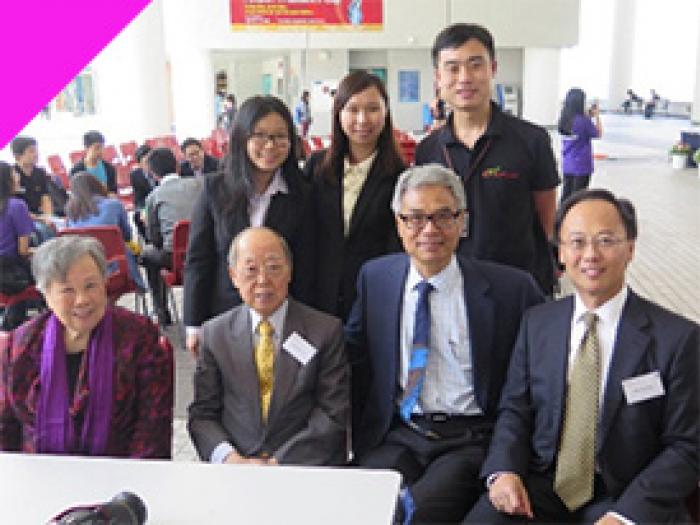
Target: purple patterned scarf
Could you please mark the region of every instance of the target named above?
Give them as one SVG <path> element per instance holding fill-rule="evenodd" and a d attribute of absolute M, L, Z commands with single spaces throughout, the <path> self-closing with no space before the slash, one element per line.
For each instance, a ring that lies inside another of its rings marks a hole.
<path fill-rule="evenodd" d="M 90 455 L 105 455 L 109 433 L 112 407 L 113 368 L 114 364 L 112 322 L 112 307 L 107 305 L 103 318 L 92 331 L 88 345 L 87 354 L 83 359 L 87 358 L 88 384 L 89 392 L 88 403 L 79 440 L 76 436 L 74 422 L 68 411 L 74 394 L 68 392 L 68 383 L 64 334 L 64 327 L 53 313 L 47 321 L 44 334 L 40 372 L 40 394 L 36 417 L 37 453 L 73 453 L 77 451 L 84 451 Z"/>

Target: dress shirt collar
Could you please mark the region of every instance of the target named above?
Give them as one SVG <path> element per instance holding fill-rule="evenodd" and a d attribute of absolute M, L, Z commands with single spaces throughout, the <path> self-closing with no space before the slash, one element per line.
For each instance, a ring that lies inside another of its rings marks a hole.
<path fill-rule="evenodd" d="M 426 280 L 438 291 L 443 292 L 447 291 L 453 287 L 454 283 L 458 281 L 461 275 L 460 270 L 455 255 L 453 254 L 448 264 L 444 269 Z M 411 261 L 406 285 L 409 290 L 413 290 L 418 283 L 425 280 L 420 274 Z"/>
<path fill-rule="evenodd" d="M 358 163 L 354 165 L 350 163 L 349 157 L 346 156 L 344 159 L 344 175 L 352 174 L 363 175 L 363 177 L 366 177 L 378 153 L 378 150 L 375 150 L 369 157 Z"/>
<path fill-rule="evenodd" d="M 180 178 L 178 174 L 176 173 L 172 173 L 166 175 L 161 179 L 160 184 L 165 184 L 170 181 L 179 179 Z"/>
<path fill-rule="evenodd" d="M 288 185 L 282 176 L 281 168 L 276 171 L 271 180 L 266 190 L 261 194 L 255 194 L 255 198 L 259 199 L 265 197 L 271 197 L 278 193 L 289 193 Z"/>
<path fill-rule="evenodd" d="M 616 326 L 620 318 L 628 296 L 628 288 L 625 284 L 617 294 L 593 311 L 598 317 L 599 322 L 606 326 Z M 583 316 L 588 310 L 584 304 L 578 293 L 576 293 L 574 311 L 573 317 L 574 323 L 583 323 Z"/>
<path fill-rule="evenodd" d="M 281 337 L 288 307 L 288 299 L 285 299 L 281 305 L 269 316 L 267 318 L 274 330 L 274 336 L 278 341 Z M 250 307 L 247 307 L 250 313 L 252 332 L 254 336 L 257 334 L 256 330 L 258 325 L 263 318 L 260 314 Z"/>

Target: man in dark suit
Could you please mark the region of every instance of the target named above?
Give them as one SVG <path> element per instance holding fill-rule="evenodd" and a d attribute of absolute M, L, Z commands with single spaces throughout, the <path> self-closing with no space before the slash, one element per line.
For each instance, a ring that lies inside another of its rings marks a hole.
<path fill-rule="evenodd" d="M 531 309 L 524 317 L 505 386 L 491 448 L 481 472 L 490 488 L 464 522 L 468 523 L 565 522 L 607 524 L 684 522 L 683 499 L 698 484 L 698 326 L 636 295 L 625 284 L 625 271 L 634 254 L 637 227 L 633 205 L 604 190 L 585 190 L 570 197 L 559 210 L 554 230 L 560 245 L 560 258 L 576 290 L 575 296 Z"/>
<path fill-rule="evenodd" d="M 219 171 L 219 161 L 215 158 L 205 153 L 201 142 L 193 138 L 187 138 L 182 144 L 181 148 L 186 159 L 180 164 L 180 177 L 187 177 L 200 176 L 209 173 L 213 173 Z"/>
<path fill-rule="evenodd" d="M 407 253 L 384 256 L 364 264 L 358 279 L 358 296 L 345 328 L 353 366 L 353 447 L 357 464 L 367 468 L 392 468 L 402 473 L 405 484 L 398 511 L 404 519 L 424 523 L 461 520 L 483 490 L 478 475 L 491 435 L 497 403 L 522 313 L 529 307 L 544 300 L 533 279 L 523 271 L 491 263 L 459 258 L 454 253 L 465 223 L 465 197 L 462 183 L 452 171 L 436 164 L 408 169 L 397 182 L 392 203 L 398 231 Z"/>
<path fill-rule="evenodd" d="M 344 351 L 342 325 L 338 319 L 303 305 L 288 297 L 288 288 L 291 278 L 291 253 L 282 237 L 268 228 L 254 226 L 239 233 L 232 243 L 229 258 L 230 276 L 245 303 L 203 324 L 200 336 L 200 350 L 194 379 L 195 395 L 189 410 L 188 430 L 202 460 L 218 463 L 340 465 L 347 461 L 346 427 L 349 405 L 349 373 Z"/>

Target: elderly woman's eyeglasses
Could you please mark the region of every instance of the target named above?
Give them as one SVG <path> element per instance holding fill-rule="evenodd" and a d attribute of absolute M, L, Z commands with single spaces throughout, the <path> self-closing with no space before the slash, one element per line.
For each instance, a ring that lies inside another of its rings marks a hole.
<path fill-rule="evenodd" d="M 448 229 L 452 227 L 456 224 L 458 218 L 462 212 L 461 210 L 454 211 L 450 210 L 441 210 L 431 214 L 419 213 L 419 212 L 407 214 L 398 214 L 398 216 L 409 229 L 419 231 L 426 227 L 428 222 L 432 222 L 434 226 L 440 229 Z"/>
<path fill-rule="evenodd" d="M 290 139 L 288 134 L 269 134 L 261 132 L 255 132 L 250 135 L 249 140 L 257 147 L 264 147 L 268 142 L 272 142 L 273 146 L 278 147 L 285 147 L 289 145 Z"/>
<path fill-rule="evenodd" d="M 592 246 L 594 249 L 602 251 L 608 251 L 613 249 L 628 239 L 610 234 L 600 234 L 587 238 L 584 236 L 573 236 L 566 240 L 558 243 L 573 252 L 583 252 L 588 246 Z"/>

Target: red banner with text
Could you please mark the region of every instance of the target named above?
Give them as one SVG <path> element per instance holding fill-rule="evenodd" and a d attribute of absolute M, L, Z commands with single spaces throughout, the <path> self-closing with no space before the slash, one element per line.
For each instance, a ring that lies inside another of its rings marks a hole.
<path fill-rule="evenodd" d="M 340 30 L 381 30 L 383 25 L 383 0 L 230 0 L 231 22 L 233 30 L 256 30 L 287 31 L 300 30 L 307 31 Z"/>

